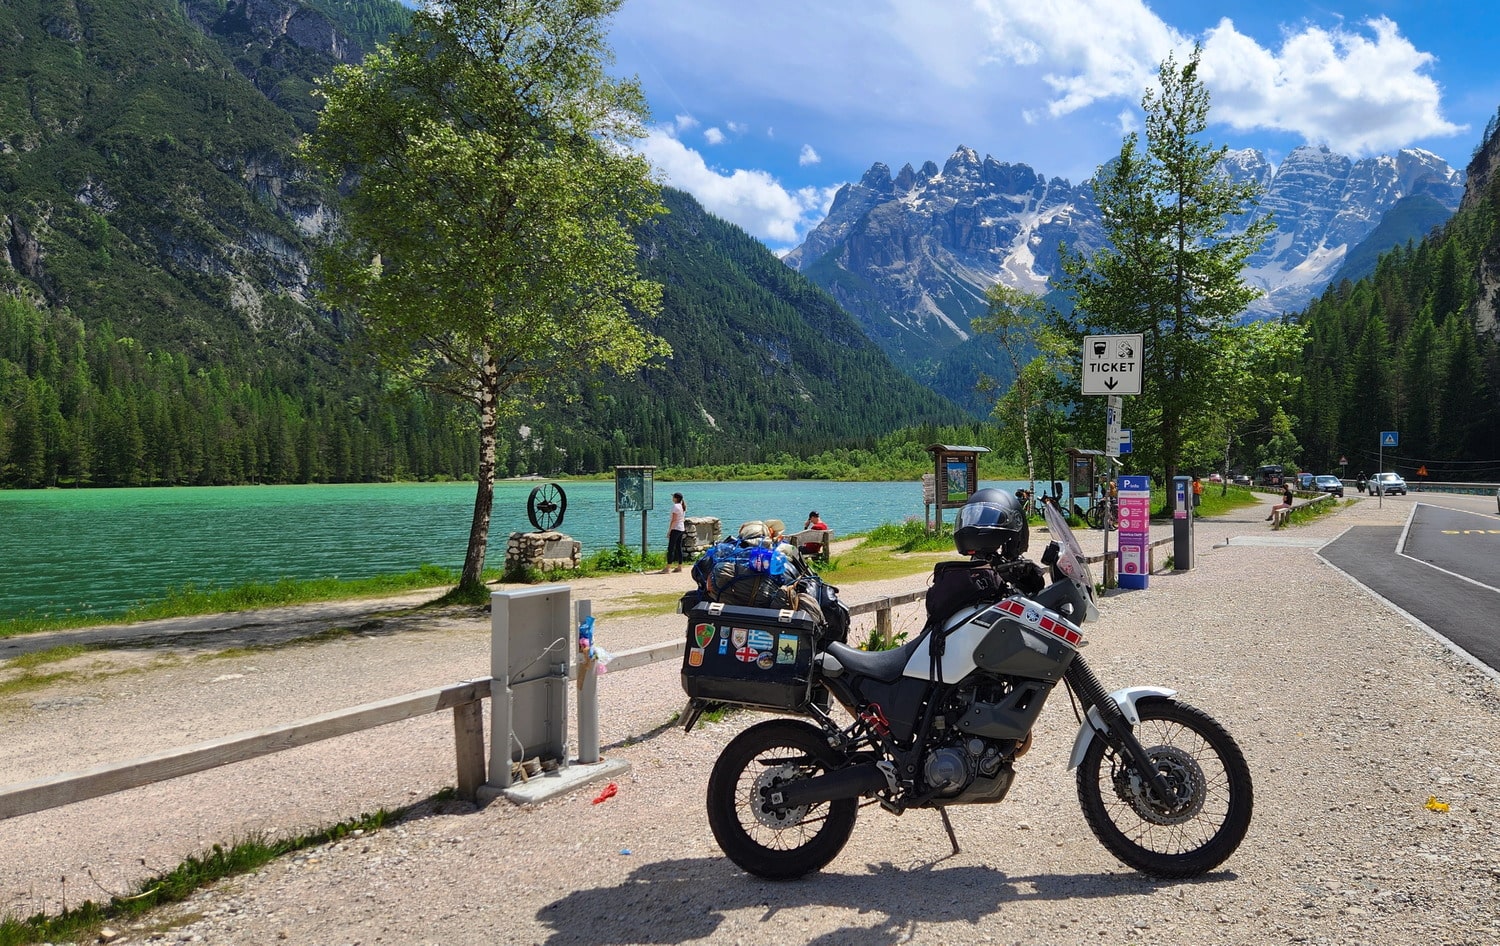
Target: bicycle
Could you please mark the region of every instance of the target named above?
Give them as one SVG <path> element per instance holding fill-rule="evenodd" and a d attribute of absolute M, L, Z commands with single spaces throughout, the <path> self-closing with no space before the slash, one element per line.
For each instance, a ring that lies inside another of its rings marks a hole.
<path fill-rule="evenodd" d="M 1115 531 L 1118 526 L 1118 513 L 1116 500 L 1101 498 L 1095 500 L 1086 512 L 1086 522 L 1092 529 L 1104 529 L 1108 531 Z"/>

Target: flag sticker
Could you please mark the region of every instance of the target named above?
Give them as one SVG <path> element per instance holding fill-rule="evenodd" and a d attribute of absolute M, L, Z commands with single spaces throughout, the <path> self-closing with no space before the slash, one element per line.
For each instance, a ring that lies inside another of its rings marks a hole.
<path fill-rule="evenodd" d="M 754 663 L 759 657 L 759 652 L 752 648 L 743 645 L 736 649 L 735 654 L 736 658 L 741 661 L 747 663 Z"/>
<path fill-rule="evenodd" d="M 749 646 L 759 651 L 768 652 L 775 648 L 775 640 L 771 632 L 760 629 L 750 629 L 747 641 Z"/>

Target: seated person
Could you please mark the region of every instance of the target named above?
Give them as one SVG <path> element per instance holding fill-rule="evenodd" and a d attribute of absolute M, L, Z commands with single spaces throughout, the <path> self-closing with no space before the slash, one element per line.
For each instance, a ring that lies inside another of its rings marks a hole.
<path fill-rule="evenodd" d="M 804 526 L 804 531 L 810 530 L 829 531 L 829 526 L 820 519 L 818 511 L 811 511 Z M 817 553 L 822 550 L 823 542 L 804 541 L 801 546 L 801 551 L 810 554 Z"/>
<path fill-rule="evenodd" d="M 1284 483 L 1281 502 L 1272 507 L 1270 514 L 1266 517 L 1266 521 L 1271 521 L 1276 524 L 1290 512 L 1294 502 L 1294 497 L 1290 483 Z"/>

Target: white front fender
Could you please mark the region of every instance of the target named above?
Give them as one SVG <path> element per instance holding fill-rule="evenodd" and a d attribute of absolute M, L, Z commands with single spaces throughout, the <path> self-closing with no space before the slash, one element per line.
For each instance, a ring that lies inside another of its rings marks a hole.
<path fill-rule="evenodd" d="M 1136 726 L 1140 722 L 1136 702 L 1141 698 L 1150 696 L 1173 697 L 1177 691 L 1165 688 L 1150 686 L 1136 686 L 1123 688 L 1110 694 L 1131 726 Z M 1105 728 L 1104 723 L 1097 707 L 1091 707 L 1077 734 L 1068 767 L 1069 770 L 1075 769 L 1081 762 L 1090 744 L 1099 730 Z"/>

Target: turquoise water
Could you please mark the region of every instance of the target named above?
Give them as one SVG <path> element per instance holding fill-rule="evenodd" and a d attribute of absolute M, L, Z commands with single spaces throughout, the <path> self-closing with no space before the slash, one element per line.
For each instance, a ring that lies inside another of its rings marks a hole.
<path fill-rule="evenodd" d="M 457 483 L 19 491 L 0 491 L 0 617 L 72 613 L 118 614 L 135 604 L 160 598 L 171 588 L 191 584 L 201 589 L 227 587 L 253 580 L 330 577 L 355 578 L 411 571 L 426 563 L 457 569 L 463 562 L 475 492 L 474 484 Z M 692 516 L 719 516 L 728 531 L 747 519 L 780 518 L 796 531 L 815 508 L 836 532 L 855 532 L 925 514 L 918 483 L 741 482 L 699 483 L 658 480 L 645 530 L 649 551 L 664 552 L 671 493 L 684 492 Z M 568 505 L 561 530 L 581 542 L 585 555 L 616 544 L 621 534 L 611 481 L 563 483 Z M 531 531 L 525 503 L 536 482 L 497 483 L 488 563 L 502 565 L 506 538 L 512 531 Z M 640 513 L 626 513 L 625 544 L 639 550 L 642 534 Z M 994 481 L 981 484 L 1014 488 L 1024 484 Z"/>

